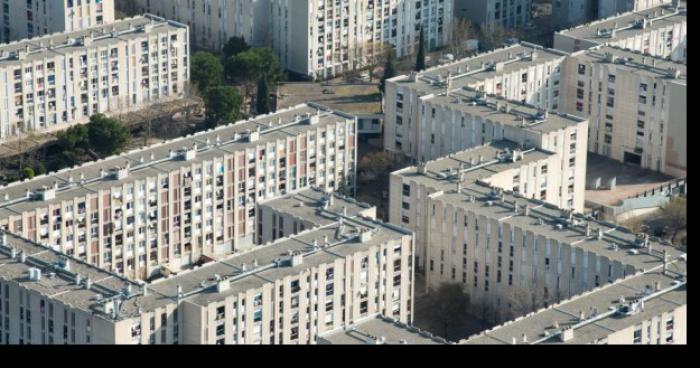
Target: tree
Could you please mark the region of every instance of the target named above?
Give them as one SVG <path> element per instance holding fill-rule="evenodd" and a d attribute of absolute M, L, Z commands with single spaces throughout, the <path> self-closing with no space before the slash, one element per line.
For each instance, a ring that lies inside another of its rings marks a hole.
<path fill-rule="evenodd" d="M 235 87 L 223 86 L 209 88 L 206 92 L 204 98 L 205 99 L 207 126 L 214 127 L 218 125 L 222 122 L 233 122 L 237 120 L 240 115 L 240 111 L 243 101 L 242 97 Z"/>
<path fill-rule="evenodd" d="M 386 62 L 384 68 L 384 72 L 382 78 L 380 82 L 379 89 L 382 94 L 385 93 L 386 80 L 392 78 L 396 76 L 396 68 L 394 60 L 394 53 L 393 49 L 389 49 L 386 53 Z"/>
<path fill-rule="evenodd" d="M 435 291 L 431 292 L 430 298 L 427 299 L 429 305 L 425 306 L 429 314 L 428 318 L 442 329 L 443 337 L 449 340 L 449 327 L 458 327 L 465 323 L 468 318 L 468 313 L 470 305 L 470 297 L 459 284 L 442 283 Z"/>
<path fill-rule="evenodd" d="M 224 59 L 228 59 L 228 58 L 236 55 L 242 52 L 248 51 L 250 48 L 243 37 L 231 37 L 227 42 L 223 49 L 223 55 Z"/>
<path fill-rule="evenodd" d="M 392 167 L 393 163 L 391 159 L 387 153 L 383 151 L 378 151 L 376 152 L 369 153 L 362 158 L 359 163 L 358 167 L 359 171 L 363 172 L 364 176 L 365 177 L 371 180 L 375 178 L 383 173 L 387 173 L 390 169 Z"/>
<path fill-rule="evenodd" d="M 223 78 L 224 69 L 219 58 L 210 53 L 201 51 L 193 54 L 191 61 L 191 80 L 201 93 L 205 93 L 208 88 L 220 85 Z"/>
<path fill-rule="evenodd" d="M 421 26 L 420 34 L 419 43 L 416 62 L 415 69 L 415 70 L 419 72 L 425 69 L 426 68 L 426 64 L 425 59 L 426 58 L 425 51 L 425 45 L 424 30 Z"/>
<path fill-rule="evenodd" d="M 80 152 L 82 153 L 89 148 L 89 143 L 88 126 L 80 124 L 82 125 L 75 125 L 58 134 L 58 145 L 63 151 Z"/>
<path fill-rule="evenodd" d="M 264 73 L 262 77 L 258 80 L 257 93 L 256 106 L 256 110 L 257 114 L 266 114 L 270 113 L 271 109 L 270 104 L 270 95 L 267 77 Z"/>
<path fill-rule="evenodd" d="M 35 173 L 33 169 L 30 167 L 24 167 L 22 171 L 23 177 L 30 180 L 34 178 L 35 177 Z"/>
<path fill-rule="evenodd" d="M 491 50 L 497 48 L 502 47 L 507 40 L 511 38 L 522 38 L 520 33 L 514 30 L 505 28 L 499 25 L 495 25 L 490 28 L 483 24 L 480 30 L 480 48 L 487 50 Z"/>
<path fill-rule="evenodd" d="M 510 315 L 508 319 L 514 319 L 543 307 L 545 302 L 543 287 L 531 287 L 526 289 L 522 288 L 515 288 L 511 295 L 511 300 Z"/>
<path fill-rule="evenodd" d="M 458 59 L 464 56 L 467 56 L 465 50 L 467 41 L 473 39 L 478 39 L 478 35 L 473 25 L 469 20 L 462 18 L 455 18 L 452 23 L 452 36 L 447 50 Z"/>
<path fill-rule="evenodd" d="M 123 126 L 115 119 L 107 117 L 101 114 L 96 114 L 90 117 L 90 122 L 87 124 L 90 148 L 104 156 L 107 156 L 116 153 L 124 148 L 127 144 L 129 135 L 127 129 Z"/>
<path fill-rule="evenodd" d="M 676 238 L 680 230 L 687 228 L 687 199 L 679 197 L 674 197 L 664 206 L 660 210 L 660 218 L 664 225 L 668 228 L 671 235 L 671 243 L 676 244 Z"/>
<path fill-rule="evenodd" d="M 230 57 L 226 61 L 226 73 L 230 78 L 245 82 L 257 81 L 265 74 L 270 85 L 275 84 L 284 78 L 283 72 L 279 61 L 272 49 L 268 47 L 262 48 L 255 48 L 244 51 Z"/>

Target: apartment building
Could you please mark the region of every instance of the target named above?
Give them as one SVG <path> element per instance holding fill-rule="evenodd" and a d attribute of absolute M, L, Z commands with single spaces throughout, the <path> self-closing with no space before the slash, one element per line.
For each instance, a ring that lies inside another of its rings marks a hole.
<path fill-rule="evenodd" d="M 541 174 L 557 167 L 547 160 L 549 153 L 537 151 L 500 150 L 495 159 L 487 158 L 483 164 L 465 165 L 469 152 L 429 163 L 424 168 L 411 167 L 392 174 L 390 192 L 390 220 L 416 232 L 416 258 L 423 252 L 425 260 L 417 259 L 416 265 L 425 265 L 426 286 L 431 290 L 443 283 L 458 283 L 470 296 L 473 311 L 485 318 L 499 321 L 508 320 L 642 271 L 647 271 L 663 264 L 664 257 L 675 259 L 683 254 L 680 250 L 645 237 L 638 236 L 612 224 L 599 222 L 522 193 L 524 186 L 550 187 L 548 175 Z M 484 152 L 484 148 L 473 150 L 472 156 Z M 544 189 L 545 195 L 558 191 Z"/>
<path fill-rule="evenodd" d="M 61 33 L 0 45 L 0 142 L 21 134 L 44 133 L 65 129 L 75 124 L 86 123 L 91 115 L 98 113 L 112 114 L 147 107 L 154 102 L 181 97 L 189 77 L 189 46 L 187 26 L 150 15 L 145 15 L 83 30 Z"/>
<path fill-rule="evenodd" d="M 190 266 L 205 256 L 213 257 L 253 247 L 256 228 L 255 205 L 257 201 L 312 186 L 332 191 L 343 187 L 353 188 L 356 160 L 356 121 L 306 104 L 293 108 L 166 142 L 26 181 L 13 183 L 0 189 L 0 225 L 12 232 L 99 267 L 133 278 L 145 279 L 161 272 L 161 266 L 173 271 Z"/>
<path fill-rule="evenodd" d="M 599 344 L 622 344 L 626 345 L 641 344 L 687 344 L 687 264 L 683 258 L 669 264 L 667 270 L 657 269 L 629 276 L 612 284 L 606 285 L 563 302 L 496 327 L 460 342 L 460 344 Z"/>
<path fill-rule="evenodd" d="M 327 216 L 328 213 L 340 213 L 344 216 L 356 217 L 358 216 L 370 219 L 376 219 L 376 207 L 361 203 L 352 198 L 317 188 L 308 188 L 294 193 L 290 193 L 270 200 L 260 201 L 257 206 L 257 223 L 256 244 L 265 244 L 287 236 L 298 234 L 299 232 L 319 226 L 327 225 L 335 220 L 335 215 Z"/>
<path fill-rule="evenodd" d="M 612 47 L 602 46 L 572 54 L 564 63 L 560 111 L 589 118 L 589 151 L 626 163 L 639 166 L 681 178 L 687 174 L 687 96 L 687 65 Z"/>
<path fill-rule="evenodd" d="M 381 315 L 374 315 L 366 318 L 353 324 L 329 332 L 319 337 L 317 341 L 319 345 L 323 344 L 328 345 L 443 345 L 450 344 L 446 340 L 433 334 L 402 322 L 394 318 Z"/>
<path fill-rule="evenodd" d="M 304 231 L 293 237 L 281 239 L 273 243 L 205 264 L 200 267 L 148 283 L 134 283 L 114 273 L 100 269 L 19 236 L 3 233 L 0 248 L 0 344 L 315 344 L 318 336 L 378 314 L 389 316 L 403 323 L 410 323 L 412 318 L 413 288 L 412 256 L 413 242 L 411 232 L 368 219 L 348 218 L 341 222 L 339 213 L 336 222 Z"/>
<path fill-rule="evenodd" d="M 232 37 L 242 37 L 248 44 L 256 46 L 264 46 L 269 44 L 271 33 L 269 20 L 271 16 L 269 0 L 219 0 L 215 1 L 205 0 L 136 0 L 137 9 L 142 13 L 150 13 L 188 25 L 191 31 L 191 43 L 195 48 L 212 50 L 217 52 L 221 51 L 228 40 Z M 121 5 L 126 7 L 126 2 Z"/>
<path fill-rule="evenodd" d="M 602 19 L 618 15 L 619 14 L 630 12 L 636 12 L 644 10 L 666 4 L 671 4 L 675 0 L 625 0 L 603 1 L 599 0 L 598 9 L 598 19 Z"/>
<path fill-rule="evenodd" d="M 514 29 L 526 27 L 530 23 L 532 16 L 532 0 L 455 0 L 454 8 L 455 16 L 467 19 L 476 25 L 491 30 L 498 26 L 508 29 Z"/>
<path fill-rule="evenodd" d="M 597 19 L 596 16 L 598 15 L 600 2 L 597 0 L 552 0 L 552 26 L 559 28 L 566 28 L 582 24 L 589 21 Z M 618 0 L 606 0 L 609 2 L 615 2 Z"/>
<path fill-rule="evenodd" d="M 470 182 L 482 182 L 503 190 L 509 190 L 528 198 L 532 198 L 566 208 L 573 208 L 581 212 L 584 204 L 584 174 L 572 172 L 569 160 L 554 152 L 528 147 L 506 140 L 498 140 L 482 146 L 455 153 L 440 159 L 394 172 L 390 178 L 389 217 L 390 222 L 410 229 L 416 233 L 416 264 L 421 271 L 429 268 L 429 249 L 431 232 L 438 231 L 434 229 L 435 221 L 429 227 L 427 214 L 433 196 L 455 188 L 451 181 Z M 586 158 L 584 147 L 577 159 Z M 579 146 L 572 140 L 571 145 Z"/>
<path fill-rule="evenodd" d="M 0 43 L 31 38 L 44 35 L 74 31 L 112 23 L 115 19 L 114 0 L 28 0 L 24 1 L 14 0 L 1 0 L 2 9 L 0 13 L 2 17 L 0 36 Z"/>
<path fill-rule="evenodd" d="M 366 0 L 270 0 L 272 4 L 272 46 L 287 69 L 295 73 L 313 78 L 326 79 L 351 70 L 371 65 L 381 58 L 386 47 L 393 47 L 398 57 L 410 55 L 416 51 L 419 43 L 420 31 L 424 30 L 426 48 L 430 49 L 448 44 L 451 33 L 451 27 L 453 16 L 453 2 L 442 0 L 409 1 L 405 0 L 386 0 L 382 1 Z"/>
<path fill-rule="evenodd" d="M 554 36 L 554 48 L 568 52 L 574 52 L 591 48 L 601 45 L 607 45 L 641 52 L 648 55 L 663 58 L 669 58 L 674 61 L 683 61 L 687 59 L 687 3 L 678 1 L 670 4 L 664 4 L 641 11 L 631 12 L 558 32 Z"/>
<path fill-rule="evenodd" d="M 450 103 L 442 103 L 444 111 L 459 111 L 465 103 L 461 103 L 457 97 L 448 97 L 447 94 L 460 93 L 466 88 L 478 90 L 486 94 L 502 97 L 507 100 L 518 101 L 548 110 L 557 110 L 559 105 L 560 66 L 567 54 L 525 42 L 429 69 L 423 72 L 400 76 L 387 80 L 386 87 L 384 109 L 385 130 L 384 137 L 384 146 L 387 151 L 416 160 L 426 160 L 436 158 L 458 150 L 468 148 L 482 143 L 466 145 L 467 140 L 459 147 L 440 149 L 434 148 L 433 139 L 430 134 L 437 136 L 436 141 L 440 141 L 442 137 L 457 133 L 446 129 L 456 122 L 448 121 L 446 117 L 432 117 L 432 108 L 426 106 L 436 100 L 454 100 Z M 466 135 L 479 134 L 468 128 L 479 130 L 479 126 L 463 128 L 457 135 Z M 479 116 L 470 117 L 464 113 L 454 113 L 455 118 L 463 117 L 479 121 Z"/>

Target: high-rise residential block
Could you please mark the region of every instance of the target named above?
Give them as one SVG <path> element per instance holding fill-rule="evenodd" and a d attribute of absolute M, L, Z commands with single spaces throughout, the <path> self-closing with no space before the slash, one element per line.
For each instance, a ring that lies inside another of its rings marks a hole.
<path fill-rule="evenodd" d="M 147 15 L 87 29 L 56 34 L 0 45 L 0 142 L 15 137 L 20 134 L 43 133 L 66 129 L 72 125 L 85 123 L 96 113 L 114 114 L 144 108 L 155 102 L 177 98 L 183 95 L 190 74 L 189 65 L 189 38 L 187 26 L 160 18 Z"/>
<path fill-rule="evenodd" d="M 682 61 L 687 59 L 687 5 L 683 2 L 675 2 L 671 4 L 664 4 L 641 11 L 630 12 L 555 33 L 554 38 L 554 48 L 568 52 L 574 52 L 591 48 L 601 45 L 607 45 L 641 52 L 648 55 L 663 58 L 669 58 L 674 61 Z"/>
<path fill-rule="evenodd" d="M 602 46 L 578 52 L 567 58 L 563 71 L 560 111 L 589 118 L 589 151 L 623 162 L 675 176 L 682 177 L 687 174 L 687 102 L 687 65 L 613 47 Z"/>
<path fill-rule="evenodd" d="M 521 43 L 469 58 L 432 68 L 422 72 L 392 78 L 387 81 L 384 107 L 385 123 L 384 146 L 387 151 L 419 161 L 437 158 L 459 150 L 483 144 L 488 136 L 498 134 L 485 124 L 482 130 L 481 121 L 490 119 L 477 111 L 473 112 L 461 111 L 470 108 L 471 99 L 460 96 L 465 88 L 472 89 L 488 94 L 531 105 L 547 110 L 556 110 L 559 106 L 560 67 L 567 54 L 528 43 Z M 520 125 L 520 119 L 514 119 L 510 122 L 490 125 Z"/>
<path fill-rule="evenodd" d="M 28 0 L 24 1 L 16 0 L 2 0 L 0 14 L 3 18 L 0 22 L 0 42 L 7 42 L 56 33 L 69 32 L 93 27 L 111 23 L 115 20 L 114 0 Z"/>
<path fill-rule="evenodd" d="M 492 30 L 496 25 L 507 29 L 513 29 L 522 28 L 528 25 L 532 17 L 532 0 L 455 0 L 454 8 L 455 16 L 469 20 L 474 24 L 482 27 L 488 30 Z"/>
<path fill-rule="evenodd" d="M 290 238 L 284 238 L 249 251 L 206 263 L 199 267 L 147 283 L 134 283 L 114 273 L 105 271 L 16 235 L 1 233 L 0 238 L 0 344 L 315 344 L 319 335 L 349 326 L 378 314 L 388 316 L 402 323 L 412 323 L 413 283 L 412 261 L 413 243 L 412 234 L 405 230 L 369 219 L 335 213 L 335 222 L 305 230 Z"/>
<path fill-rule="evenodd" d="M 306 104 L 293 108 L 137 150 L 0 188 L 0 226 L 66 254 L 102 268 L 134 278 L 145 279 L 169 269 L 175 271 L 191 266 L 204 257 L 213 257 L 254 247 L 256 229 L 255 206 L 258 201 L 313 186 L 326 190 L 336 190 L 344 187 L 353 188 L 356 159 L 356 121 Z"/>

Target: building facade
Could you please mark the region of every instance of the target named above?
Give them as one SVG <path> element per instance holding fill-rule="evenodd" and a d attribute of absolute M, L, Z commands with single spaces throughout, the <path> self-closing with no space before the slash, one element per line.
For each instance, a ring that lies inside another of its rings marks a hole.
<path fill-rule="evenodd" d="M 0 30 L 0 42 L 7 42 L 25 39 L 49 34 L 75 31 L 112 23 L 115 19 L 114 0 L 45 0 L 25 1 L 3 0 L 1 14 L 3 18 Z"/>
<path fill-rule="evenodd" d="M 602 45 L 606 45 L 641 52 L 648 55 L 663 58 L 669 58 L 674 61 L 682 61 L 687 60 L 687 6 L 685 2 L 668 3 L 640 11 L 626 13 L 555 33 L 554 38 L 554 48 L 570 53 L 591 48 Z"/>
<path fill-rule="evenodd" d="M 113 114 L 146 107 L 155 102 L 182 97 L 189 75 L 189 39 L 187 26 L 152 16 L 126 19 L 107 25 L 0 45 L 0 142 L 22 134 L 45 133 L 65 129 L 75 124 L 86 123 L 92 115 L 98 113 Z"/>
<path fill-rule="evenodd" d="M 559 106 L 558 100 L 561 66 L 567 54 L 528 43 L 521 43 L 463 60 L 429 69 L 424 72 L 395 77 L 387 81 L 386 86 L 384 109 L 385 123 L 384 146 L 387 151 L 419 161 L 437 158 L 452 152 L 482 144 L 479 136 L 476 144 L 459 143 L 459 147 L 439 149 L 434 147 L 433 139 L 428 133 L 436 135 L 436 143 L 452 134 L 481 135 L 467 127 L 458 133 L 445 130 L 456 121 L 445 122 L 432 116 L 432 104 L 439 104 L 433 101 L 456 100 L 457 96 L 449 97 L 445 95 L 454 93 L 459 94 L 465 88 L 477 90 L 487 94 L 549 110 L 556 110 Z M 441 102 L 445 110 L 460 111 L 462 103 L 457 102 L 447 103 Z M 460 117 L 467 114 L 461 113 L 453 115 Z"/>
<path fill-rule="evenodd" d="M 524 187 L 536 186 L 543 194 L 558 193 L 556 189 L 547 191 L 550 167 L 556 171 L 553 154 L 541 151 L 496 150 L 495 160 L 486 156 L 485 164 L 463 165 L 472 157 L 494 151 L 497 146 L 476 149 L 432 162 L 421 168 L 411 167 L 392 174 L 390 192 L 390 219 L 416 232 L 416 261 L 426 275 L 426 285 L 430 291 L 436 289 L 443 283 L 458 283 L 469 293 L 473 311 L 484 318 L 499 321 L 508 320 L 642 271 L 646 271 L 663 264 L 664 257 L 679 258 L 683 253 L 675 248 L 638 236 L 614 225 L 595 221 L 569 210 L 557 208 L 539 198 L 522 193 Z"/>
<path fill-rule="evenodd" d="M 271 32 L 269 28 L 270 10 L 269 0 L 233 0 L 215 1 L 193 0 L 136 0 L 137 10 L 141 13 L 149 13 L 180 22 L 189 26 L 192 45 L 197 48 L 221 51 L 230 37 L 241 37 L 249 44 L 255 46 L 263 46 L 269 44 Z"/>
<path fill-rule="evenodd" d="M 531 20 L 532 16 L 532 0 L 518 0 L 514 1 L 502 0 L 455 0 L 455 16 L 468 19 L 474 24 L 483 27 L 488 30 L 498 26 L 508 29 L 516 29 L 526 27 Z"/>
<path fill-rule="evenodd" d="M 0 251 L 0 344 L 315 344 L 318 336 L 381 313 L 403 323 L 412 322 L 413 284 L 412 260 L 413 240 L 410 232 L 367 219 L 349 218 L 343 221 L 338 216 L 336 222 L 304 231 L 294 237 L 282 239 L 250 251 L 205 264 L 195 269 L 145 284 L 134 283 L 116 274 L 102 270 L 15 235 L 3 233 Z"/>
<path fill-rule="evenodd" d="M 589 151 L 620 161 L 679 177 L 687 175 L 687 65 L 612 47 L 598 47 L 590 50 L 575 53 L 565 62 L 560 107 L 561 111 L 589 118 Z"/>
<path fill-rule="evenodd" d="M 0 189 L 0 226 L 66 254 L 102 268 L 133 278 L 146 279 L 161 272 L 161 265 L 175 271 L 191 266 L 204 256 L 217 256 L 253 247 L 256 228 L 255 213 L 257 201 L 312 186 L 330 190 L 353 186 L 356 161 L 356 121 L 305 104 L 293 108 L 167 142 L 20 183 L 14 183 Z"/>
<path fill-rule="evenodd" d="M 608 18 L 623 13 L 640 11 L 659 6 L 660 5 L 673 3 L 674 0 L 616 0 L 614 1 L 599 1 L 598 10 L 598 19 Z"/>

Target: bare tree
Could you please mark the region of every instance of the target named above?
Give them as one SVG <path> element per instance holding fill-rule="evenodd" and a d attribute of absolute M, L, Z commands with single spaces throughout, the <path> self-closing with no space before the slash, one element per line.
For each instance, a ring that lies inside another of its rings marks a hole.
<path fill-rule="evenodd" d="M 496 25 L 490 27 L 482 25 L 479 38 L 481 42 L 480 48 L 487 50 L 491 50 L 497 48 L 502 47 L 506 41 L 512 38 L 522 38 L 522 32 L 502 27 L 504 26 Z"/>
<path fill-rule="evenodd" d="M 510 302 L 511 302 L 509 319 L 514 319 L 536 310 L 544 306 L 545 301 L 544 291 L 542 287 L 536 287 L 532 288 L 517 288 L 512 292 Z"/>
<path fill-rule="evenodd" d="M 438 325 L 444 338 L 449 339 L 449 329 L 462 326 L 468 318 L 468 314 L 470 303 L 470 297 L 464 290 L 460 284 L 442 283 L 437 289 L 432 292 L 428 300 L 429 304 L 426 310 L 430 313 L 429 317 L 430 321 Z"/>
<path fill-rule="evenodd" d="M 457 18 L 452 21 L 452 33 L 449 45 L 448 46 L 448 51 L 458 59 L 464 57 L 469 56 L 474 52 L 466 50 L 467 40 L 478 39 L 478 32 L 469 19 Z"/>
<path fill-rule="evenodd" d="M 667 226 L 671 235 L 671 242 L 676 245 L 676 237 L 681 230 L 687 228 L 687 202 L 686 198 L 676 197 L 671 199 L 671 201 L 661 208 L 660 212 L 661 214 L 661 219 L 665 226 Z"/>

